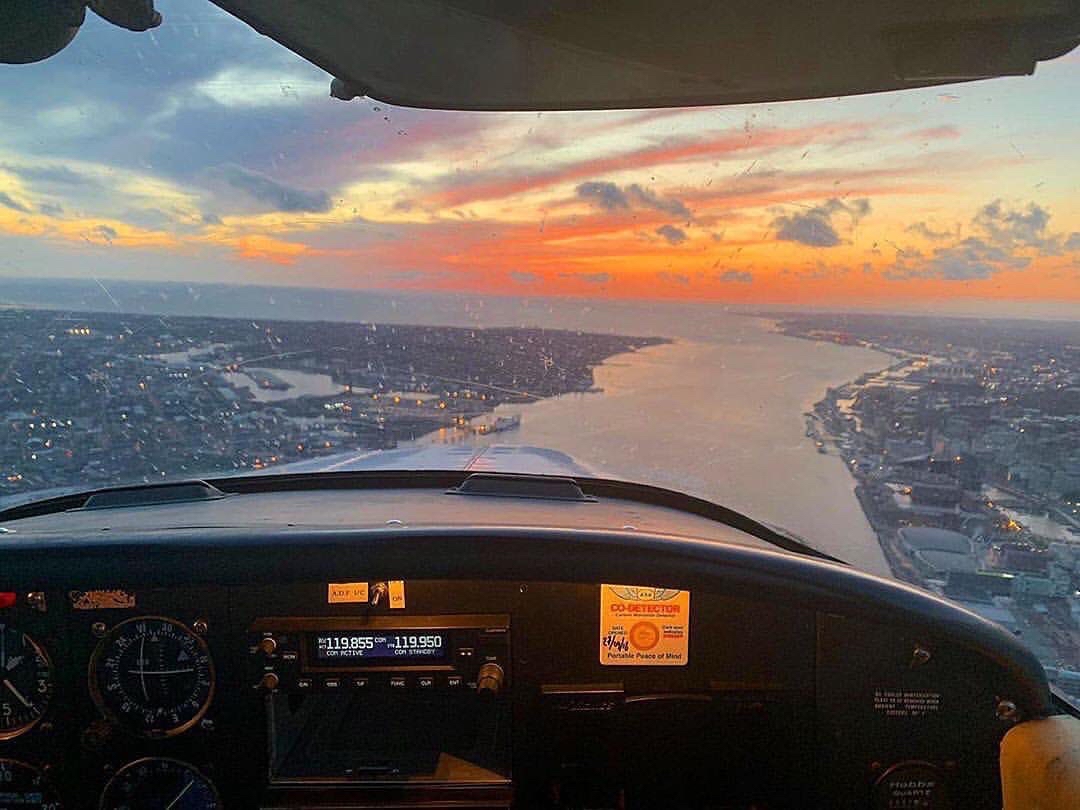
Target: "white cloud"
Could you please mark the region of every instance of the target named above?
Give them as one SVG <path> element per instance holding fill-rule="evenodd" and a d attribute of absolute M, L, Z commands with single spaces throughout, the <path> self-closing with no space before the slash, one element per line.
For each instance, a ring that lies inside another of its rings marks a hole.
<path fill-rule="evenodd" d="M 50 107 L 39 110 L 34 115 L 34 127 L 16 129 L 32 129 L 34 137 L 41 138 L 41 132 L 47 132 L 49 139 L 74 140 L 102 135 L 123 122 L 123 116 L 119 109 L 98 99 L 84 104 L 69 104 Z"/>
<path fill-rule="evenodd" d="M 278 70 L 245 66 L 230 66 L 193 86 L 195 93 L 226 107 L 259 107 L 289 105 L 305 102 L 316 98 L 323 99 L 328 97 L 329 79 L 288 69 Z"/>

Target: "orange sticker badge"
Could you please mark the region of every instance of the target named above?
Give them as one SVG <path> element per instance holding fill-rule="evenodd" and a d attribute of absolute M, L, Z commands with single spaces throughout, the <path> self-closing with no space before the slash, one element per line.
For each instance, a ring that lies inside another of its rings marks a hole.
<path fill-rule="evenodd" d="M 347 583 L 327 583 L 327 602 L 331 604 L 354 603 L 366 603 L 369 598 L 368 582 L 351 582 Z"/>
<path fill-rule="evenodd" d="M 631 648 L 643 651 L 648 651 L 654 648 L 660 640 L 660 631 L 655 624 L 649 621 L 641 621 L 631 626 L 628 635 Z"/>
<path fill-rule="evenodd" d="M 688 660 L 690 592 L 650 586 L 630 586 L 601 584 L 600 611 L 600 664 L 605 665 L 657 666 L 684 666 Z"/>

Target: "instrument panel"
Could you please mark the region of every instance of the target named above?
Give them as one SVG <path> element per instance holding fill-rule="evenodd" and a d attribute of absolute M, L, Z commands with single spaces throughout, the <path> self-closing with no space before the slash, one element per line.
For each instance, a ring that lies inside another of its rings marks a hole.
<path fill-rule="evenodd" d="M 220 751 L 201 725 L 213 703 L 217 681 L 207 619 L 188 613 L 183 618 L 136 610 L 132 593 L 114 591 L 91 594 L 73 592 L 21 592 L 0 610 L 0 688 L 0 717 L 4 717 L 0 749 L 0 808 L 42 808 L 52 810 L 71 808 L 164 808 L 193 810 L 223 806 L 213 779 L 202 770 Z M 146 599 L 178 614 L 177 594 L 163 593 Z M 205 614 L 225 618 L 223 593 L 205 604 Z"/>
<path fill-rule="evenodd" d="M 332 601 L 332 583 L 41 593 L 0 611 L 0 716 L 0 807 L 61 810 L 366 807 L 376 803 L 417 807 L 452 799 L 462 807 L 794 807 L 813 795 L 815 807 L 891 807 L 917 783 L 925 807 L 953 807 L 951 796 L 964 795 L 964 807 L 994 806 L 997 741 L 1007 727 L 994 715 L 997 695 L 969 657 L 926 636 L 736 594 L 686 592 L 689 615 L 674 620 L 666 608 L 635 601 L 612 626 L 604 586 L 516 581 L 481 582 L 421 580 L 400 582 L 404 604 Z M 686 657 L 639 664 L 611 663 L 610 651 L 631 645 L 644 658 L 671 640 Z M 667 589 L 619 587 L 635 597 Z M 612 627 L 625 627 L 625 642 L 610 642 Z"/>

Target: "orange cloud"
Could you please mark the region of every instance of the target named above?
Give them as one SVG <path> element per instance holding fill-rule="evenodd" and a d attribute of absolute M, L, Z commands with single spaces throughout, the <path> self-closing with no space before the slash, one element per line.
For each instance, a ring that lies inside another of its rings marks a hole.
<path fill-rule="evenodd" d="M 251 234 L 233 238 L 222 239 L 221 243 L 234 249 L 240 258 L 251 261 L 266 261 L 274 264 L 283 265 L 294 264 L 297 258 L 311 252 L 311 248 L 305 244 L 285 241 L 263 234 Z"/>
<path fill-rule="evenodd" d="M 602 156 L 540 171 L 503 171 L 495 170 L 448 176 L 438 183 L 441 187 L 423 197 L 425 204 L 439 208 L 452 208 L 483 200 L 500 199 L 554 185 L 599 177 L 616 172 L 683 163 L 731 158 L 736 154 L 762 152 L 783 147 L 803 147 L 819 139 L 867 132 L 868 126 L 860 123 L 840 123 L 791 129 L 729 130 L 720 135 L 704 138 L 675 138 L 664 143 L 610 156 Z"/>

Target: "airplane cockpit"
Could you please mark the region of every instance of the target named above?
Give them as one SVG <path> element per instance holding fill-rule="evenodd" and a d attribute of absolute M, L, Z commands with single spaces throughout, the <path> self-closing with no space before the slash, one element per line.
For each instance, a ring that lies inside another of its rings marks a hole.
<path fill-rule="evenodd" d="M 674 487 L 598 475 L 567 454 L 501 440 L 483 450 L 412 448 L 264 464 L 268 451 L 235 475 L 219 469 L 119 485 L 98 474 L 0 503 L 0 810 L 668 809 L 1063 810 L 1080 806 L 1080 711 L 1050 684 L 1043 662 L 1018 634 L 929 590 L 862 570 L 778 527 Z M 983 7 L 961 2 L 895 8 L 889 4 L 487 2 L 482 0 L 215 0 L 216 7 L 330 74 L 332 105 L 363 98 L 406 107 L 480 111 L 638 110 L 759 103 L 925 88 L 998 76 L 1022 76 L 1080 43 L 1080 4 L 1013 1 Z M 168 3 L 133 0 L 19 2 L 0 11 L 0 62 L 42 61 L 71 43 L 88 12 L 143 38 L 168 21 Z M 214 186 L 273 204 L 258 222 L 303 213 L 278 241 L 227 235 L 229 214 L 191 214 L 180 227 L 250 257 L 333 256 L 339 243 L 292 250 L 281 241 L 338 213 L 332 201 L 226 165 Z M 209 417 L 164 396 L 146 406 L 164 413 L 132 442 L 177 450 L 180 421 L 209 436 L 228 407 L 251 441 L 287 420 L 337 442 L 324 414 L 360 422 L 351 404 L 328 400 L 315 417 L 274 399 L 263 422 L 235 417 L 246 401 L 223 381 Z M 694 214 L 641 186 L 577 187 L 577 203 L 629 218 L 659 211 L 685 219 L 641 232 L 638 243 L 682 245 Z M 153 355 L 153 374 L 189 384 L 245 371 L 214 336 L 180 348 L 209 358 L 182 367 Z M 838 192 L 823 209 L 805 205 L 816 229 L 802 243 L 832 246 L 852 239 L 834 231 L 869 212 Z M 409 408 L 417 421 L 459 405 L 426 380 L 409 395 L 390 385 L 362 395 Z M 37 429 L 29 455 L 66 463 L 19 388 L 0 431 Z M 85 445 L 106 434 L 128 438 L 136 411 L 123 400 L 109 429 L 68 424 Z M 99 224 L 84 237 L 151 249 L 153 239 Z M 110 364 L 134 363 L 135 329 L 109 342 Z M 15 218 L 36 215 L 12 187 L 0 186 L 0 205 Z M 326 373 L 345 380 L 352 359 L 335 343 Z M 288 386 L 268 370 L 250 384 L 260 397 Z M 62 321 L 49 335 L 88 340 L 91 327 Z M 118 443 L 102 441 L 83 470 L 99 471 Z M 0 386 L 46 385 L 0 367 Z M 483 381 L 442 376 L 470 399 Z M 57 167 L 38 169 L 49 183 L 77 184 Z M 259 324 L 256 354 L 281 350 Z M 378 373 L 417 382 L 413 366 Z M 285 372 L 309 373 L 300 349 Z M 0 466 L 13 493 L 24 475 Z M 346 226 L 375 228 L 354 210 Z M 143 196 L 166 192 L 126 179 Z M 534 284 L 538 271 L 517 271 L 523 284 Z M 731 268 L 723 283 L 750 283 Z M 169 162 L 163 135 L 154 159 Z M 774 211 L 775 230 L 795 225 Z M 159 344 L 178 331 L 163 321 Z M 156 58 L 146 38 L 138 59 Z M 723 460 L 736 475 L 745 459 Z M 586 377 L 600 360 L 580 360 Z M 49 347 L 48 363 L 70 350 Z M 357 379 L 380 364 L 364 360 Z M 228 104 L 257 105 L 239 93 Z"/>
<path fill-rule="evenodd" d="M 406 473 L 361 471 L 253 477 L 66 496 L 11 509 L 3 515 L 4 601 L 4 754 L 48 761 L 50 792 L 35 806 L 96 806 L 73 797 L 100 797 L 101 807 L 809 807 L 1000 807 L 999 744 L 1031 723 L 1065 728 L 1077 722 L 1055 706 L 1039 662 L 1007 631 L 923 592 L 855 571 L 762 524 L 676 492 L 603 480 L 468 472 Z M 38 796 L 39 772 L 5 763 L 5 796 Z"/>

